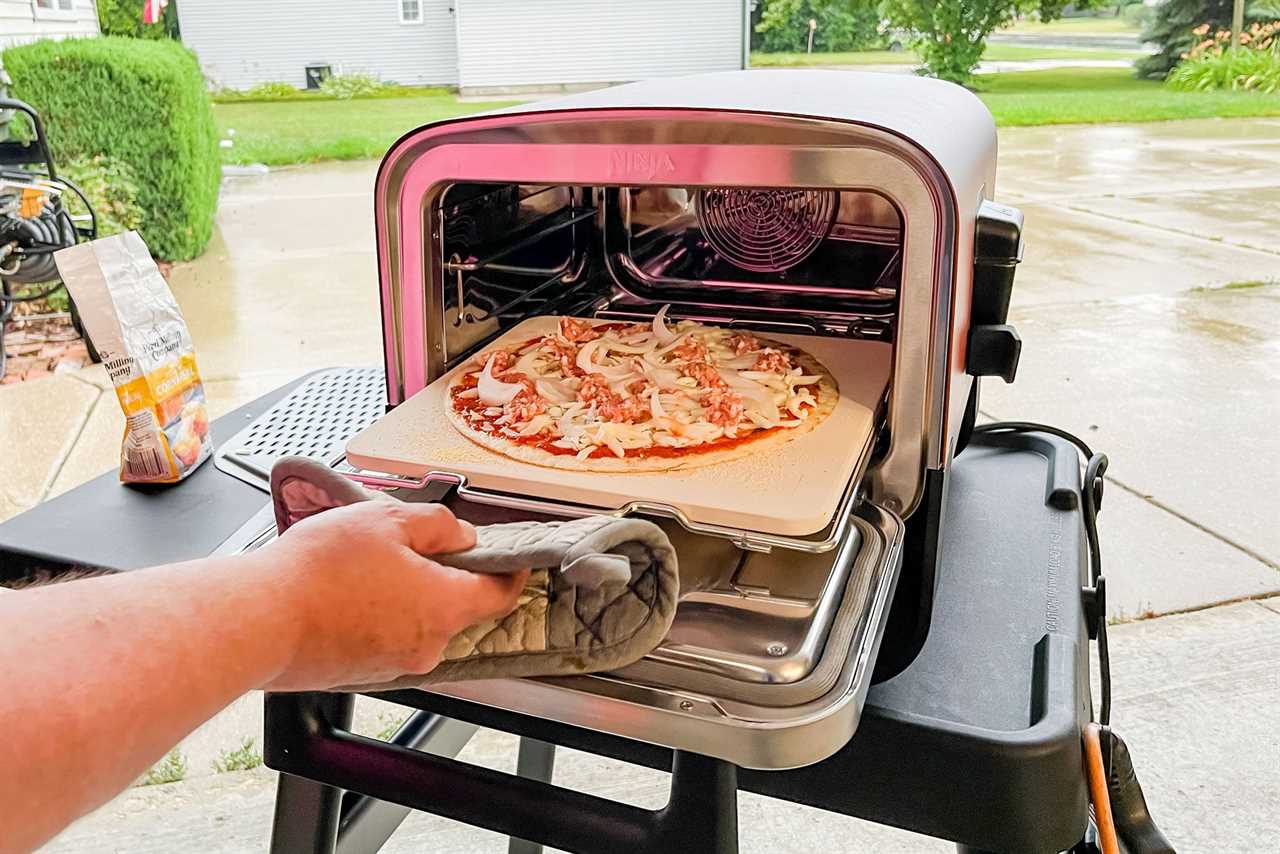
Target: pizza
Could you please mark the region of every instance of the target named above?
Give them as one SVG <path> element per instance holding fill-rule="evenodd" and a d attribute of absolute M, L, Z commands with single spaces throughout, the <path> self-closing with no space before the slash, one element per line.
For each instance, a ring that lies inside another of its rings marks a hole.
<path fill-rule="evenodd" d="M 627 472 L 663 471 L 707 465 L 756 454 L 812 430 L 833 411 L 840 395 L 834 378 L 815 358 L 794 347 L 747 332 L 683 321 L 668 325 L 665 306 L 650 323 L 633 324 L 560 317 L 557 331 L 480 353 L 450 378 L 446 400 L 447 414 L 452 424 L 476 444 L 519 461 L 578 471 Z"/>

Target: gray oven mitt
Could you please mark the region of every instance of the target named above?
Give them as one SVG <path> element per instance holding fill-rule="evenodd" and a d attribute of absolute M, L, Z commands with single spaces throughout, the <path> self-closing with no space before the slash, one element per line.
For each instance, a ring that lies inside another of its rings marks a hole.
<path fill-rule="evenodd" d="M 477 545 L 465 552 L 430 556 L 440 563 L 475 572 L 512 573 L 529 567 L 533 570 L 514 612 L 502 618 L 473 625 L 450 640 L 439 665 L 428 674 L 406 675 L 390 683 L 373 686 L 351 686 L 351 690 L 384 690 L 474 679 L 581 674 L 616 669 L 637 661 L 663 640 L 674 618 L 679 589 L 676 555 L 665 532 L 647 520 L 593 516 L 561 522 L 517 522 L 477 527 Z M 278 530 L 282 533 L 292 524 L 324 510 L 364 500 L 397 500 L 385 494 L 369 491 L 318 462 L 302 457 L 285 457 L 273 465 L 271 488 Z"/>

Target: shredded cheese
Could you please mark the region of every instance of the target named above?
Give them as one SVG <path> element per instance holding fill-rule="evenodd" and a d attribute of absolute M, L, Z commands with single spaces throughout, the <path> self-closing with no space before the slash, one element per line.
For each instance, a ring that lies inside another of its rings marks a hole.
<path fill-rule="evenodd" d="M 587 458 L 603 447 L 617 458 L 652 447 L 686 448 L 773 428 L 793 428 L 802 425 L 818 402 L 810 388 L 822 378 L 791 364 L 790 356 L 749 334 L 684 321 L 669 324 L 665 305 L 649 326 L 599 331 L 586 321 L 562 320 L 560 333 L 510 350 L 500 363 L 511 367 L 496 371 L 494 354 L 488 355 L 478 373 L 477 387 L 460 392 L 458 397 L 475 398 L 487 406 L 482 411 L 505 434 L 519 439 L 550 434 L 549 444 Z M 530 395 L 542 401 L 534 407 L 521 408 Z"/>

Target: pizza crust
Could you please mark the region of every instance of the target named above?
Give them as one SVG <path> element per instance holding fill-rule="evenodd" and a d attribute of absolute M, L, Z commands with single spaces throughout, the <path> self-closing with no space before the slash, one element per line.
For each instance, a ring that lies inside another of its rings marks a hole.
<path fill-rule="evenodd" d="M 750 438 L 727 448 L 718 448 L 713 444 L 686 448 L 681 456 L 617 457 L 612 454 L 581 459 L 572 454 L 557 454 L 544 449 L 473 429 L 467 419 L 453 407 L 453 392 L 469 372 L 461 371 L 452 379 L 446 391 L 445 408 L 449 422 L 469 440 L 488 450 L 517 461 L 549 468 L 582 472 L 623 473 L 667 472 L 709 466 L 767 452 L 813 430 L 833 412 L 839 399 L 839 388 L 831 372 L 815 358 L 793 346 L 756 336 L 761 343 L 788 352 L 807 375 L 819 375 L 817 405 L 808 409 L 808 415 L 800 426 L 792 427 L 776 427 L 766 431 L 753 431 Z"/>

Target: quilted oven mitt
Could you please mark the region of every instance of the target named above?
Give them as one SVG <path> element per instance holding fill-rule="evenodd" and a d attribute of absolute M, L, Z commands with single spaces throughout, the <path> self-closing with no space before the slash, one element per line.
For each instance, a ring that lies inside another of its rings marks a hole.
<path fill-rule="evenodd" d="M 364 690 L 416 687 L 433 683 L 508 677 L 571 675 L 616 669 L 635 662 L 662 642 L 674 619 L 679 587 L 676 554 L 661 528 L 645 520 L 595 516 L 560 522 L 518 522 L 477 527 L 477 546 L 464 552 L 430 556 L 441 563 L 475 572 L 512 573 L 528 567 L 533 570 L 515 611 L 501 619 L 473 625 L 449 641 L 440 664 L 428 674 L 409 674 L 391 683 L 356 688 Z M 369 491 L 314 460 L 288 456 L 275 463 L 270 480 L 278 531 L 320 511 L 364 500 L 398 500 L 385 494 Z"/>

